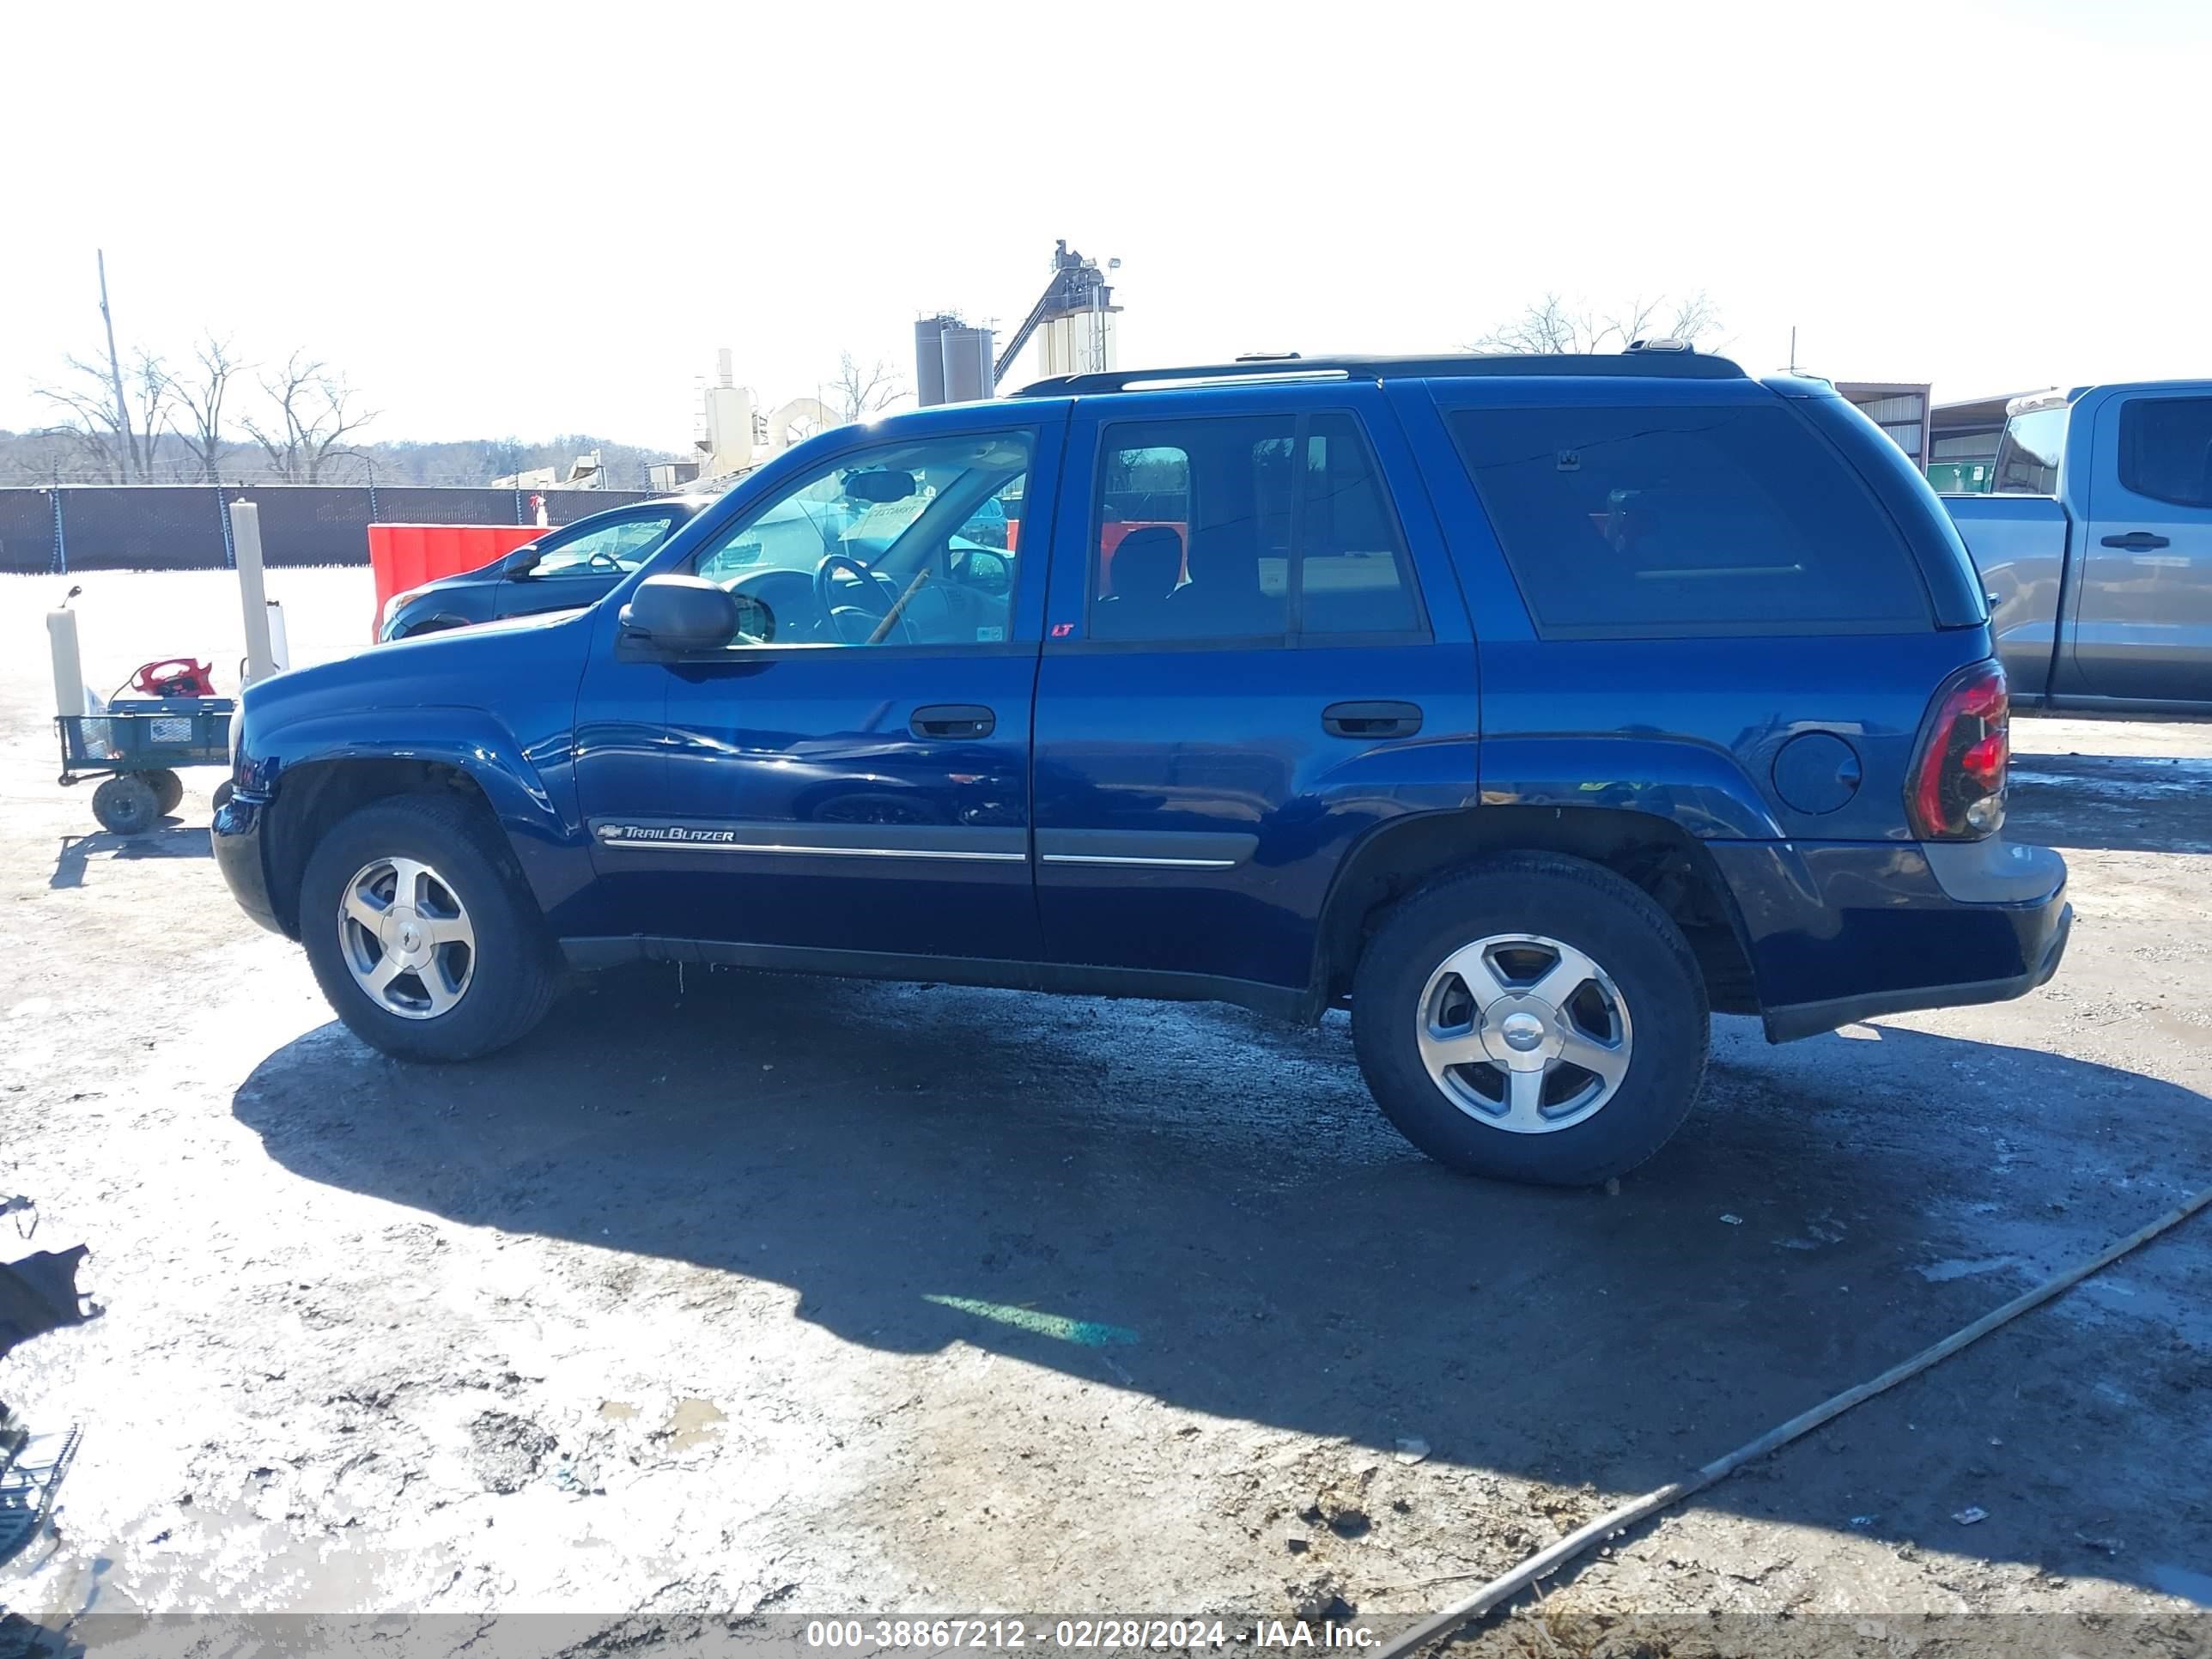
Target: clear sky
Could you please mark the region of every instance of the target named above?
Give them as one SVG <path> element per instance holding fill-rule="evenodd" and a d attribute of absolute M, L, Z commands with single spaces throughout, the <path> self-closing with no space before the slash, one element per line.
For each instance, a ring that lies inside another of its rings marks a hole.
<path fill-rule="evenodd" d="M 1945 398 L 2087 380 L 2212 374 L 2212 230 L 2207 224 L 2212 5 L 2041 0 L 2035 3 L 1412 4 L 720 4 L 76 5 L 46 0 L 11 8 L 0 143 L 11 176 L 0 247 L 0 428 L 42 422 L 30 386 L 98 343 L 93 250 L 106 247 L 119 339 L 183 356 L 210 325 L 264 360 L 305 345 L 349 373 L 383 415 L 365 436 L 430 439 L 579 431 L 675 447 L 690 440 L 696 384 L 721 344 L 771 405 L 833 376 L 840 349 L 889 360 L 910 383 L 912 319 L 940 307 L 1012 327 L 1043 286 L 1054 238 L 1121 260 L 1122 363 L 1208 361 L 1248 349 L 1425 350 L 1467 343 L 1548 289 L 1601 303 L 1704 288 L 1719 306 L 1730 352 L 1760 372 L 1783 366 L 1795 324 L 1801 364 L 1835 378 L 1933 380 Z"/>

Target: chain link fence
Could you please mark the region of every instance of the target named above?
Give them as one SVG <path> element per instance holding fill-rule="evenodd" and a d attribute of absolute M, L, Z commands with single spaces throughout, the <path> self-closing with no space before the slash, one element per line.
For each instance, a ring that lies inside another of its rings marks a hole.
<path fill-rule="evenodd" d="M 548 524 L 557 526 L 605 509 L 652 498 L 646 491 L 368 486 L 64 485 L 52 488 L 0 488 L 0 573 L 63 574 L 75 570 L 223 568 L 234 563 L 225 506 L 234 500 L 258 505 L 264 558 L 272 566 L 366 564 L 367 527 L 370 523 L 527 524 L 534 521 L 533 495 L 542 499 Z"/>

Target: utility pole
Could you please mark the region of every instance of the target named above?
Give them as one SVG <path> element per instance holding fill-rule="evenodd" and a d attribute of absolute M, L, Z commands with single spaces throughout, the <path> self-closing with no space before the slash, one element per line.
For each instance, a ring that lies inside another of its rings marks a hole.
<path fill-rule="evenodd" d="M 105 327 L 118 428 L 118 470 L 125 483 L 132 483 L 132 444 L 128 410 L 121 380 L 105 275 L 104 250 L 96 250 L 99 277 L 100 307 Z"/>

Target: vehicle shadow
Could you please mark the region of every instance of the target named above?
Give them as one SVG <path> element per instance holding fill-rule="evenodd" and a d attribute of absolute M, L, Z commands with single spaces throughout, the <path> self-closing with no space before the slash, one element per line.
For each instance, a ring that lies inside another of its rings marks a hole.
<path fill-rule="evenodd" d="M 0 1659 L 85 1659 L 86 1645 L 65 1631 L 34 1622 L 0 1606 Z"/>
<path fill-rule="evenodd" d="M 466 1068 L 397 1067 L 328 1025 L 267 1057 L 234 1095 L 234 1112 L 296 1175 L 468 1224 L 587 1243 L 796 1288 L 799 1317 L 878 1350 L 929 1353 L 958 1341 L 1192 1410 L 1376 1448 L 1418 1436 L 1443 1463 L 1632 1492 L 1658 1485 L 1920 1349 L 2051 1271 L 2033 1243 L 2010 1243 L 2018 1273 L 1985 1261 L 2014 1218 L 1976 1216 L 1961 1194 L 1993 1189 L 2041 1212 L 2051 1188 L 2027 1161 L 2040 1134 L 2054 1174 L 2096 1182 L 2095 1158 L 2175 1163 L 2208 1103 L 2184 1089 L 2051 1054 L 1884 1028 L 1875 1042 L 1832 1036 L 1769 1051 L 1747 1022 L 1727 1022 L 1702 1108 L 1669 1147 L 1613 1194 L 1500 1186 L 1458 1178 L 1405 1147 L 1366 1097 L 1340 1023 L 1293 1031 L 1229 1009 L 1073 1001 L 945 987 L 890 987 L 749 975 L 641 969 L 603 976 L 523 1048 Z M 2091 1502 L 2100 1466 L 2142 1468 L 2144 1419 L 2081 1419 L 2081 1374 L 2111 1339 L 2046 1321 L 2032 1339 L 1996 1337 L 1890 1418 L 1854 1417 L 1851 1459 L 1809 1455 L 1785 1480 L 1729 1481 L 1699 1504 L 1909 1538 L 1947 1524 L 1962 1474 L 1996 1437 L 2014 1447 L 2021 1487 Z M 2026 1502 L 1976 1529 L 1972 1551 L 2108 1577 L 2129 1571 L 2038 1522 Z M 1925 1121 L 1935 1088 L 1970 1094 L 1989 1131 L 1930 1138 Z M 2160 1208 L 2140 1193 L 2123 1226 L 2082 1218 L 2100 1245 Z"/>
<path fill-rule="evenodd" d="M 2007 832 L 2015 839 L 2060 848 L 2212 854 L 2212 814 L 2205 805 L 2212 796 L 2212 757 L 2024 753 L 2014 756 L 2010 772 Z"/>
<path fill-rule="evenodd" d="M 120 836 L 104 830 L 63 839 L 49 886 L 54 890 L 83 886 L 88 863 L 94 858 L 127 859 L 212 857 L 211 831 L 206 825 L 185 826 L 169 817 L 155 829 L 134 836 Z"/>

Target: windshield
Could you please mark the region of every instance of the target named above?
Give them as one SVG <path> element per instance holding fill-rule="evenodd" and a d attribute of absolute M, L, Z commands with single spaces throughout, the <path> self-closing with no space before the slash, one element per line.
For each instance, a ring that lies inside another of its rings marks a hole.
<path fill-rule="evenodd" d="M 547 550 L 530 569 L 530 575 L 538 578 L 570 574 L 626 573 L 637 568 L 664 538 L 681 514 L 673 511 L 603 526 Z"/>
<path fill-rule="evenodd" d="M 2000 440 L 1994 465 L 1993 494 L 2056 495 L 2070 405 L 2061 404 L 2026 412 L 2010 417 Z"/>

